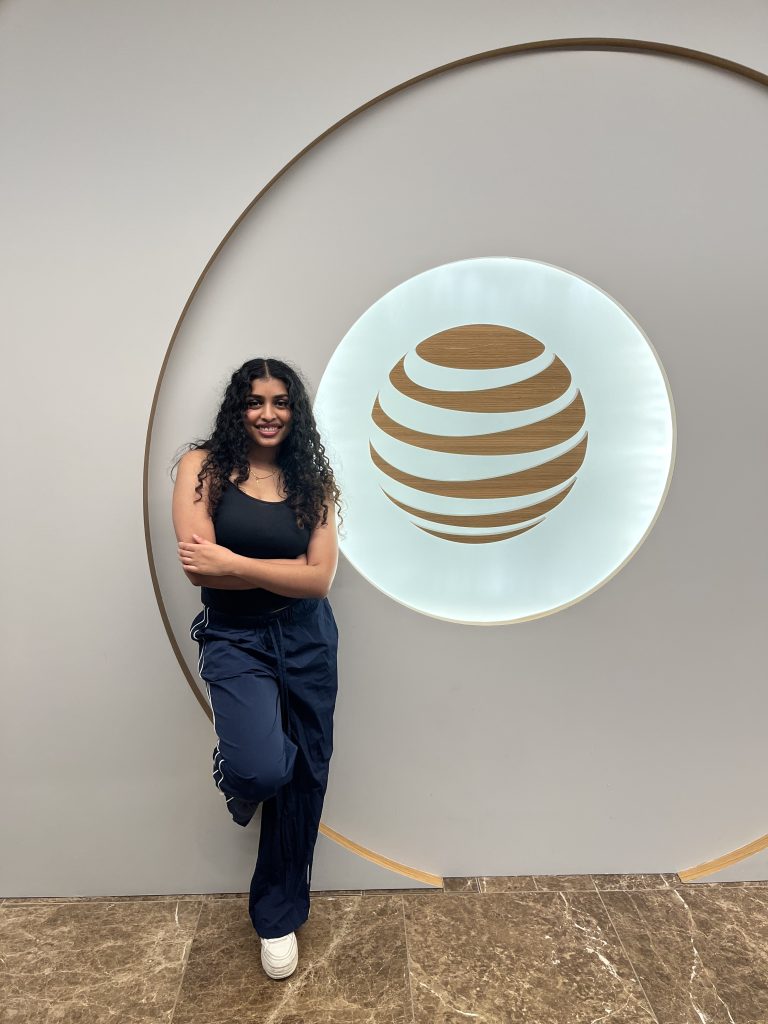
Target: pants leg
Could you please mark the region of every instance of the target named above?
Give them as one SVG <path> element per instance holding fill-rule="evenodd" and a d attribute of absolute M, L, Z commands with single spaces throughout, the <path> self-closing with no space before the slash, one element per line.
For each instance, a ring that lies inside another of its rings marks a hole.
<path fill-rule="evenodd" d="M 297 747 L 291 781 L 279 792 L 277 800 L 263 804 L 259 855 L 250 888 L 249 911 L 255 928 L 261 937 L 273 937 L 294 930 L 308 918 L 310 910 L 310 891 L 312 863 L 326 789 L 333 746 L 333 717 L 337 692 L 337 654 L 338 632 L 329 601 L 315 601 L 309 614 L 298 615 L 282 627 L 289 708 L 289 732 Z M 284 829 L 291 855 L 282 858 L 280 851 L 280 829 Z"/>
<path fill-rule="evenodd" d="M 244 826 L 250 821 L 260 802 L 270 797 L 291 778 L 296 747 L 282 731 L 280 705 L 275 660 L 268 650 L 259 651 L 256 631 L 252 637 L 245 636 L 243 628 L 229 625 L 222 617 L 205 609 L 192 623 L 191 634 L 199 643 L 198 671 L 205 685 L 217 739 L 213 754 L 212 778 L 217 787 L 225 796 L 230 814 L 237 823 Z M 250 641 L 249 650 L 243 646 Z"/>
<path fill-rule="evenodd" d="M 262 802 L 261 832 L 257 862 L 250 888 L 249 915 L 260 937 L 271 938 L 296 930 L 308 917 L 312 861 L 328 778 L 337 683 L 336 661 L 338 632 L 328 600 L 298 601 L 284 618 L 255 627 L 205 609 L 192 623 L 191 634 L 200 644 L 199 670 L 211 703 L 218 742 L 213 755 L 213 777 L 236 823 L 246 825 Z"/>

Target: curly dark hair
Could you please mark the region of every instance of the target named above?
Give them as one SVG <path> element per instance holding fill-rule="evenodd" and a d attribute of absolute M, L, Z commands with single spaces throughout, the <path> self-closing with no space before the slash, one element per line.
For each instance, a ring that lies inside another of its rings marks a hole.
<path fill-rule="evenodd" d="M 298 526 L 311 529 L 327 522 L 327 503 L 334 501 L 341 519 L 340 492 L 317 429 L 306 385 L 298 369 L 278 359 L 258 357 L 247 361 L 233 373 L 225 391 L 210 438 L 187 444 L 186 450 L 204 449 L 207 453 L 200 468 L 196 490 L 202 500 L 203 480 L 209 475 L 208 511 L 212 519 L 220 500 L 223 489 L 233 469 L 237 468 L 236 484 L 243 483 L 249 476 L 248 452 L 250 441 L 244 429 L 243 416 L 254 379 L 277 378 L 285 384 L 291 411 L 291 428 L 278 450 L 277 464 L 283 476 L 287 505 L 294 512 Z"/>

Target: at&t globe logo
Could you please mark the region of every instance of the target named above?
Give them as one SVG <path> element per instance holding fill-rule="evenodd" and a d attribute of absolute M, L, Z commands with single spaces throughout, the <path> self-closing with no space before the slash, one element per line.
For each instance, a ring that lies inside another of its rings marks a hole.
<path fill-rule="evenodd" d="M 598 287 L 559 268 L 529 260 L 492 258 L 461 261 L 435 268 L 397 286 L 372 305 L 350 329 L 331 358 L 318 389 L 315 412 L 341 485 L 346 509 L 341 551 L 372 584 L 413 610 L 455 621 L 483 624 L 512 622 L 547 614 L 573 603 L 609 579 L 633 554 L 654 523 L 670 482 L 674 453 L 674 416 L 665 374 L 650 343 L 632 317 Z"/>
<path fill-rule="evenodd" d="M 477 433 L 448 434 L 414 429 L 387 414 L 378 393 L 372 411 L 372 421 L 381 432 L 419 451 L 443 452 L 456 457 L 446 466 L 452 477 L 434 480 L 408 471 L 410 452 L 402 447 L 397 466 L 387 461 L 377 449 L 376 432 L 370 440 L 371 459 L 385 477 L 382 488 L 389 499 L 413 518 L 414 525 L 436 537 L 452 543 L 495 543 L 515 537 L 539 524 L 569 494 L 586 453 L 585 407 L 578 389 L 566 406 L 553 413 L 551 409 L 572 386 L 572 377 L 563 362 L 555 355 L 544 369 L 534 370 L 520 380 L 498 386 L 498 371 L 539 365 L 546 348 L 534 338 L 510 327 L 477 324 L 450 328 L 420 342 L 408 357 L 421 379 L 428 379 L 433 367 L 477 371 L 477 386 L 467 391 L 461 374 L 443 377 L 443 386 L 431 387 L 415 382 L 406 369 L 404 356 L 389 373 L 388 385 L 401 399 L 409 421 L 419 417 L 428 422 L 432 410 L 445 409 L 468 414 L 460 422 Z M 541 452 L 546 460 L 538 465 L 499 476 L 468 478 L 469 455 L 498 456 Z M 429 506 L 431 494 L 453 499 L 453 512 L 437 512 L 411 506 L 391 494 L 393 480 L 419 493 L 421 506 Z M 487 432 L 488 414 L 522 412 L 540 417 L 525 425 Z M 476 499 L 512 499 L 527 498 L 526 504 L 511 500 L 503 510 L 489 513 L 464 511 Z M 572 447 L 556 457 L 548 458 L 550 450 L 571 441 Z M 449 532 L 424 522 L 459 528 Z M 436 416 L 433 430 L 438 431 L 441 420 Z M 552 497 L 543 496 L 554 488 L 560 488 Z"/>

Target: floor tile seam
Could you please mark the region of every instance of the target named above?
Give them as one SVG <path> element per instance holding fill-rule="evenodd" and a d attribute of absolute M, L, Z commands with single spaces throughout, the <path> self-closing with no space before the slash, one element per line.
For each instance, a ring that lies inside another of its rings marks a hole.
<path fill-rule="evenodd" d="M 716 965 L 711 967 L 696 945 L 696 935 L 701 933 L 706 929 L 698 923 L 691 908 L 678 888 L 672 890 L 676 898 L 683 904 L 689 923 L 689 939 L 694 959 L 694 965 L 697 959 L 701 969 L 700 978 L 707 981 L 716 1000 L 725 1008 L 729 1021 L 734 1020 L 728 1005 L 720 994 Z M 689 892 L 697 892 L 707 896 L 713 891 L 710 887 L 700 885 L 690 888 Z M 726 921 L 733 919 L 727 914 Z M 764 904 L 761 904 L 761 909 L 764 909 Z M 711 885 L 718 885 L 718 883 L 711 883 Z"/>
<path fill-rule="evenodd" d="M 517 887 L 497 890 L 484 888 L 480 889 L 479 895 L 512 894 L 540 893 L 542 890 L 536 889 L 532 883 L 532 886 L 519 888 Z M 482 877 L 491 878 L 495 876 L 484 876 Z M 508 877 L 506 876 L 498 876 L 501 877 Z"/>
<path fill-rule="evenodd" d="M 425 889 L 420 887 L 408 888 L 393 887 L 379 889 L 363 890 L 361 894 L 365 897 L 396 896 L 408 895 L 412 893 L 423 894 L 436 894 L 444 891 L 441 889 L 434 888 Z"/>
<path fill-rule="evenodd" d="M 655 892 L 668 891 L 673 888 L 664 878 L 662 873 L 658 872 L 648 873 L 658 876 L 661 880 L 661 884 L 657 887 L 635 886 L 621 888 L 620 886 L 604 887 L 599 885 L 597 879 L 602 876 L 596 875 L 591 875 L 592 880 L 596 890 L 601 893 L 622 892 Z"/>
<path fill-rule="evenodd" d="M 529 900 L 533 897 L 539 898 L 576 897 L 600 895 L 596 891 L 588 889 L 549 889 L 545 890 L 523 889 L 506 890 L 475 893 L 447 893 L 448 898 L 453 896 L 467 898 L 471 896 L 479 897 L 478 902 L 491 902 L 495 898 L 508 898 Z"/>
<path fill-rule="evenodd" d="M 716 999 L 725 1007 L 729 1020 L 733 1020 L 729 1008 L 718 991 L 716 966 L 711 968 L 696 945 L 696 935 L 702 933 L 704 927 L 699 925 L 691 909 L 679 889 L 675 888 L 671 890 L 675 896 L 683 906 L 689 923 L 688 937 L 693 955 L 694 966 L 697 959 L 701 969 L 700 977 L 707 980 Z M 702 887 L 697 887 L 700 892 Z"/>
<path fill-rule="evenodd" d="M 20 897 L 0 898 L 0 906 L 14 907 L 75 905 L 80 906 L 166 903 L 244 899 L 248 893 L 203 893 L 197 894 L 162 895 L 155 897 L 72 897 Z M 532 888 L 500 890 L 496 891 L 481 888 L 479 876 L 475 876 L 478 890 L 439 890 L 445 894 L 467 896 L 518 893 L 595 892 L 605 893 L 620 892 L 663 892 L 672 891 L 676 888 L 665 883 L 657 888 L 599 888 L 593 878 L 593 889 L 545 888 L 538 884 L 532 875 Z M 388 890 L 320 890 L 312 892 L 315 899 L 388 895 Z M 710 884 L 733 889 L 755 887 L 765 887 L 768 883 L 727 882 Z M 391 895 L 401 895 L 403 890 L 394 888 Z M 420 888 L 411 890 L 416 893 L 425 892 Z M 699 890 L 706 891 L 706 886 L 697 886 Z"/>
<path fill-rule="evenodd" d="M 400 897 L 404 936 L 406 951 L 406 976 L 409 1000 L 411 1009 L 411 1021 L 415 1024 L 415 1011 L 411 980 L 411 961 L 408 940 L 407 922 L 405 912 L 405 901 L 402 893 Z"/>
<path fill-rule="evenodd" d="M 412 1020 L 415 1024 L 415 1009 L 413 1005 L 412 987 L 411 980 L 412 976 L 411 969 L 411 960 L 409 950 L 407 937 L 408 933 L 404 910 L 404 898 L 403 900 L 403 907 L 405 931 L 409 990 L 411 994 L 412 1015 Z M 441 991 L 436 991 L 430 988 L 431 993 L 437 996 L 440 1002 L 445 1005 L 448 993 L 444 985 Z M 478 1015 L 473 1013 L 468 1014 L 450 1005 L 451 1010 L 464 1016 L 478 1017 Z M 424 987 L 428 987 L 422 982 L 418 982 Z M 484 1016 L 482 1020 L 487 1020 Z"/>
<path fill-rule="evenodd" d="M 613 920 L 608 907 L 603 898 L 603 894 L 598 889 L 597 894 L 608 918 L 610 924 L 626 957 L 641 992 L 654 1021 L 658 1024 L 660 1024 L 655 1008 L 648 995 L 643 985 L 633 961 L 625 945 L 620 932 Z"/>
<path fill-rule="evenodd" d="M 112 895 L 89 897 L 0 897 L 0 905 L 42 905 L 72 903 L 82 904 L 101 903 L 169 902 L 175 900 L 193 901 L 200 900 L 246 898 L 248 893 L 228 893 L 215 892 L 209 893 L 143 894 L 132 896 Z M 590 874 L 591 883 L 595 891 L 605 892 L 652 891 L 665 891 L 676 887 L 666 881 L 661 872 L 653 872 L 664 881 L 656 890 L 645 887 L 627 888 L 614 887 L 604 888 L 598 885 L 597 876 Z M 354 889 L 350 890 L 313 890 L 313 895 L 320 897 L 328 895 L 379 895 L 383 893 L 379 890 Z M 746 881 L 737 880 L 710 884 L 732 887 L 768 886 L 768 880 Z M 593 891 L 589 889 L 549 889 L 537 884 L 535 875 L 528 875 L 532 880 L 532 888 L 506 891 L 534 891 L 545 892 L 568 891 Z M 507 876 L 465 876 L 472 878 L 478 888 L 466 892 L 483 892 L 480 883 L 480 877 L 494 878 Z M 463 890 L 443 890 L 447 892 L 460 892 Z"/>
<path fill-rule="evenodd" d="M 203 907 L 204 900 L 200 899 L 198 913 L 191 936 L 189 940 L 182 959 L 182 966 L 177 990 L 167 1024 L 172 1024 L 183 985 L 185 975 L 194 941 L 196 936 Z"/>
<path fill-rule="evenodd" d="M 534 889 L 520 890 L 521 891 L 534 891 L 544 893 L 575 892 L 596 892 L 596 887 L 590 877 L 590 887 L 584 888 L 575 888 L 563 885 L 548 887 L 540 883 L 535 875 L 531 875 Z M 558 876 L 537 876 L 540 878 L 553 878 Z"/>
<path fill-rule="evenodd" d="M 280 1024 L 285 1011 L 290 1012 L 289 1004 L 293 1000 L 298 1001 L 309 979 L 313 977 L 318 965 L 324 962 L 326 966 L 335 950 L 347 938 L 348 933 L 352 930 L 360 908 L 355 907 L 355 912 L 341 922 L 341 926 L 317 960 L 308 964 L 306 970 L 302 973 L 295 976 L 294 987 L 287 985 L 283 990 L 278 1001 L 269 1011 L 267 1017 L 263 1018 L 261 1024 Z"/>
<path fill-rule="evenodd" d="M 457 894 L 468 894 L 480 892 L 479 880 L 479 876 L 444 876 L 442 888 L 444 893 Z M 450 887 L 446 887 L 445 883 L 448 879 L 452 880 L 459 879 L 466 883 L 470 883 L 470 888 L 458 887 L 454 888 Z"/>
<path fill-rule="evenodd" d="M 591 873 L 589 876 L 591 888 L 583 888 L 563 887 L 547 888 L 540 886 L 535 875 L 530 876 L 537 892 L 550 893 L 557 893 L 561 892 L 570 893 L 576 893 L 580 892 L 591 893 L 599 892 L 592 876 Z M 538 876 L 544 878 L 557 876 Z M 526 891 L 534 891 L 532 890 L 523 890 Z"/>
<path fill-rule="evenodd" d="M 141 896 L 129 897 L 116 896 L 86 897 L 11 897 L 0 900 L 0 903 L 12 906 L 58 906 L 67 904 L 78 905 L 112 904 L 163 903 L 179 902 L 192 903 L 197 901 L 202 902 L 209 898 L 209 894 L 176 894 L 174 895 L 145 897 Z"/>

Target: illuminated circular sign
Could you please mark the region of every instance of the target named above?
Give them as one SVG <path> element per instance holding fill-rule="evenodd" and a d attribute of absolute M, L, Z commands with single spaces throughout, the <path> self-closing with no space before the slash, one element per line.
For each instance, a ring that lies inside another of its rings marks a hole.
<path fill-rule="evenodd" d="M 353 325 L 332 355 L 319 387 L 315 405 L 317 420 L 333 461 L 346 506 L 340 549 L 353 566 L 381 591 L 414 610 L 448 620 L 482 624 L 514 622 L 551 613 L 584 597 L 614 575 L 636 550 L 654 523 L 670 483 L 674 450 L 674 415 L 665 373 L 651 345 L 634 319 L 603 291 L 582 278 L 554 266 L 524 259 L 476 258 L 439 266 L 404 282 L 376 301 Z"/>

